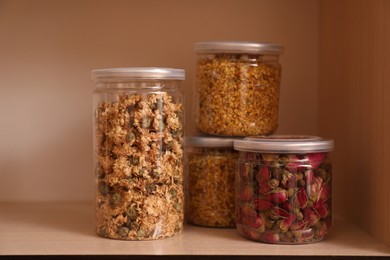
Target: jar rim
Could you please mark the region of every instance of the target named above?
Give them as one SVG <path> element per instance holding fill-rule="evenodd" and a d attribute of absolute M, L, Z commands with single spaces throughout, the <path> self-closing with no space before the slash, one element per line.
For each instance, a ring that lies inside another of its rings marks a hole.
<path fill-rule="evenodd" d="M 194 44 L 194 49 L 196 53 L 242 53 L 265 54 L 281 54 L 284 49 L 282 45 L 268 42 L 256 43 L 258 42 L 250 42 L 228 41 L 215 41 L 213 42 L 198 42 Z"/>
<path fill-rule="evenodd" d="M 191 136 L 186 138 L 186 145 L 190 146 L 191 147 L 213 147 L 211 148 L 218 147 L 228 147 L 233 148 L 234 142 L 236 140 L 240 140 L 243 138 L 236 138 L 222 137 L 196 136 Z"/>
<path fill-rule="evenodd" d="M 329 139 L 323 139 L 317 136 L 293 135 L 275 135 L 271 136 L 259 136 L 247 137 L 242 140 L 234 140 L 234 149 L 241 151 L 259 152 L 266 153 L 305 153 L 324 152 L 328 152 L 333 150 L 334 146 L 334 141 Z"/>
<path fill-rule="evenodd" d="M 121 68 L 114 68 L 96 69 L 91 71 L 91 78 L 96 81 L 103 79 L 132 79 L 137 80 L 148 79 L 153 80 L 157 79 L 174 80 L 185 80 L 185 72 L 183 69 L 179 69 L 156 67 L 123 67 Z"/>

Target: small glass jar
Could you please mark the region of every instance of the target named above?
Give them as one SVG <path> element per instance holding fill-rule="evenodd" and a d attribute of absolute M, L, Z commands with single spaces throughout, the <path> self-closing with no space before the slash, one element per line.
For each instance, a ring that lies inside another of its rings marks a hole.
<path fill-rule="evenodd" d="M 204 137 L 191 137 L 186 141 L 188 173 L 186 212 L 186 218 L 189 223 L 202 226 L 213 227 L 235 227 L 234 182 L 237 169 L 238 152 L 233 149 L 233 143 L 234 139 L 228 138 Z"/>
<path fill-rule="evenodd" d="M 163 68 L 114 68 L 110 69 L 93 70 L 91 74 L 96 83 L 96 89 L 94 93 L 94 159 L 96 182 L 96 230 L 98 235 L 109 238 L 127 240 L 151 240 L 174 236 L 182 231 L 184 219 L 183 162 L 183 96 L 181 92 L 181 84 L 185 77 L 184 70 Z"/>
<path fill-rule="evenodd" d="M 271 136 L 269 137 L 250 137 L 240 141 L 235 141 L 234 148 L 239 151 L 239 163 L 236 179 L 236 220 L 238 232 L 246 238 L 261 242 L 281 244 L 301 244 L 317 242 L 324 239 L 332 226 L 332 164 L 328 154 L 333 148 L 333 141 L 309 136 Z"/>
<path fill-rule="evenodd" d="M 276 131 L 278 124 L 279 98 L 279 92 L 281 77 L 281 66 L 279 62 L 279 56 L 283 49 L 280 45 L 268 43 L 226 42 L 200 42 L 195 44 L 195 51 L 197 55 L 196 74 L 196 85 L 194 109 L 196 127 L 202 132 L 213 135 L 233 136 L 267 135 Z"/>

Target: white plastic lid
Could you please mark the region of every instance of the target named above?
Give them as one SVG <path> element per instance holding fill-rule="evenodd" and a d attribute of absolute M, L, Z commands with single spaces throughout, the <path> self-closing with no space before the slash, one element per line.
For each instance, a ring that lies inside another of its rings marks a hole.
<path fill-rule="evenodd" d="M 228 42 L 223 41 L 221 42 L 199 42 L 194 44 L 194 49 L 196 53 L 242 53 L 265 54 L 281 54 L 283 51 L 283 46 L 278 44 L 270 43 L 265 43 L 243 42 Z"/>
<path fill-rule="evenodd" d="M 91 75 L 92 79 L 96 81 L 100 79 L 112 79 L 116 78 L 125 79 L 157 79 L 180 80 L 185 80 L 185 71 L 182 69 L 163 68 L 153 67 L 131 67 L 129 68 L 112 68 L 92 70 Z"/>
<path fill-rule="evenodd" d="M 239 140 L 241 139 L 234 138 L 216 137 L 198 136 L 194 136 L 192 137 L 188 137 L 186 140 L 188 145 L 192 147 L 214 147 L 212 148 L 228 147 L 233 148 L 234 142 L 235 140 Z"/>
<path fill-rule="evenodd" d="M 315 136 L 295 136 L 277 135 L 272 136 L 268 136 L 248 137 L 242 140 L 234 140 L 234 149 L 241 151 L 246 151 L 268 153 L 301 153 L 324 152 L 328 152 L 333 150 L 334 144 L 333 140 L 323 139 L 319 137 Z"/>

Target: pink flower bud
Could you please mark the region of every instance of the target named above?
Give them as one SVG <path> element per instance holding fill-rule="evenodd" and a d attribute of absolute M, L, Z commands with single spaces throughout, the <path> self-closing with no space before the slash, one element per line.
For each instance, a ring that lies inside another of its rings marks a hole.
<path fill-rule="evenodd" d="M 316 168 L 321 164 L 325 157 L 325 153 L 312 153 L 307 155 L 309 162 L 309 163 L 312 167 L 314 169 Z"/>
<path fill-rule="evenodd" d="M 290 215 L 287 211 L 283 209 L 278 207 L 275 207 L 270 210 L 270 216 L 272 219 L 276 219 L 285 218 L 289 216 Z"/>
<path fill-rule="evenodd" d="M 259 183 L 260 184 L 264 184 L 268 185 L 268 183 L 270 179 L 270 173 L 268 167 L 262 167 L 259 171 L 257 175 L 257 179 Z"/>
<path fill-rule="evenodd" d="M 260 211 L 265 211 L 270 209 L 274 206 L 273 203 L 268 200 L 260 198 L 261 199 L 255 199 L 255 201 L 256 209 Z"/>
<path fill-rule="evenodd" d="M 270 193 L 268 195 L 269 200 L 270 200 L 276 204 L 281 204 L 287 201 L 288 197 L 287 191 L 279 188 L 280 189 L 275 189 Z"/>
<path fill-rule="evenodd" d="M 279 228 L 283 231 L 285 232 L 288 231 L 293 222 L 295 221 L 296 217 L 296 216 L 292 214 L 288 216 L 280 222 Z"/>
<path fill-rule="evenodd" d="M 288 171 L 294 173 L 296 173 L 297 172 L 299 167 L 302 167 L 302 164 L 297 156 L 293 155 L 289 156 L 290 161 L 288 162 L 287 167 Z"/>
<path fill-rule="evenodd" d="M 324 201 L 324 202 L 328 200 L 331 196 L 331 186 L 328 184 L 325 185 L 324 184 L 320 194 L 319 195 L 319 199 L 320 201 Z"/>
<path fill-rule="evenodd" d="M 304 222 L 305 220 L 308 224 L 308 226 L 311 226 L 319 222 L 319 217 L 315 212 L 315 211 L 309 208 L 305 208 L 304 211 Z"/>
<path fill-rule="evenodd" d="M 326 203 L 322 201 L 319 201 L 315 203 L 313 207 L 318 214 L 321 218 L 325 218 L 328 214 L 329 210 L 327 205 Z"/>
<path fill-rule="evenodd" d="M 302 208 L 306 207 L 308 200 L 307 194 L 305 189 L 301 187 L 298 191 L 296 197 L 299 203 L 299 207 Z"/>
<path fill-rule="evenodd" d="M 307 224 L 307 222 L 303 220 L 298 220 L 291 224 L 290 229 L 290 230 L 294 231 L 301 230 L 305 228 Z"/>
<path fill-rule="evenodd" d="M 279 234 L 277 233 L 272 232 L 274 231 L 266 231 L 261 234 L 260 239 L 265 242 L 271 243 L 275 243 L 279 242 L 280 238 L 279 239 Z"/>

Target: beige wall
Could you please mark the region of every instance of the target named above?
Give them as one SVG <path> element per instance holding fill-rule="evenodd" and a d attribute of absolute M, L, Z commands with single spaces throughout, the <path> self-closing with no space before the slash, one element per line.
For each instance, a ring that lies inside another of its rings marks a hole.
<path fill-rule="evenodd" d="M 194 133 L 191 109 L 191 93 L 195 56 L 193 52 L 193 43 L 198 41 L 217 40 L 269 41 L 285 45 L 285 53 L 281 58 L 283 69 L 279 133 L 304 134 L 318 134 L 318 34 L 319 2 L 311 0 L 292 1 L 288 0 L 199 0 L 193 1 L 171 0 L 162 1 L 152 0 L 122 1 L 30 0 L 0 0 L 0 201 L 11 200 L 84 200 L 93 198 L 92 141 L 92 92 L 95 84 L 90 80 L 90 70 L 96 68 L 134 66 L 157 66 L 183 68 L 187 71 L 187 79 L 185 83 L 187 120 L 186 133 Z"/>

